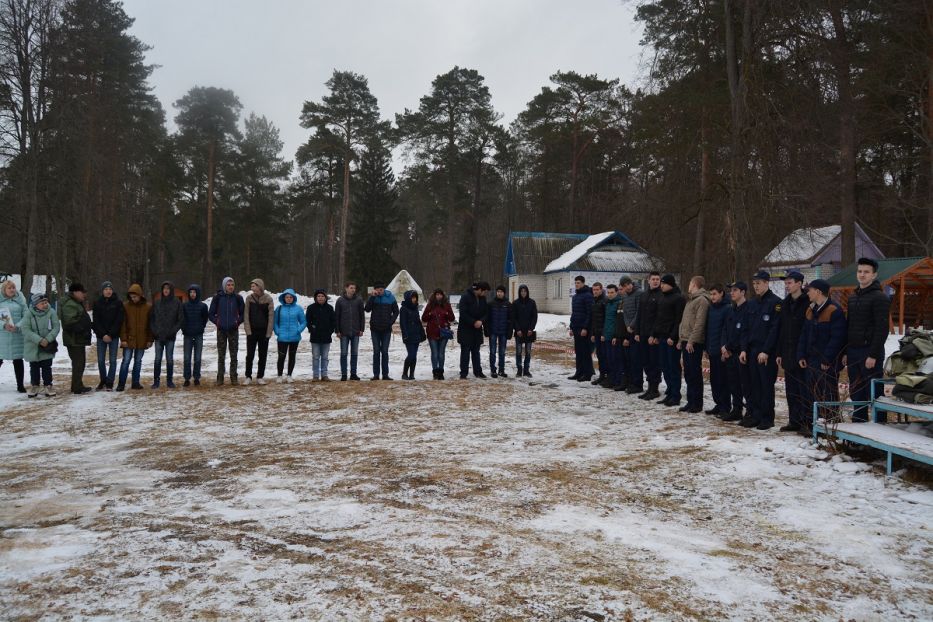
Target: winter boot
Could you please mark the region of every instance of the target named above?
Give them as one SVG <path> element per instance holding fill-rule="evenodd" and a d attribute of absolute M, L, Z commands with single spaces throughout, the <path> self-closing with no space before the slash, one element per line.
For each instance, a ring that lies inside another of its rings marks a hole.
<path fill-rule="evenodd" d="M 526 366 L 523 370 L 523 376 L 527 378 L 532 378 L 532 374 L 530 372 L 528 367 Z"/>
<path fill-rule="evenodd" d="M 504 368 L 500 367 L 498 373 L 499 376 L 505 378 L 509 377 L 508 376 L 506 372 L 505 373 Z"/>
<path fill-rule="evenodd" d="M 516 377 L 523 377 L 523 369 L 519 367 L 516 373 Z"/>
<path fill-rule="evenodd" d="M 51 385 L 47 385 L 45 386 L 44 395 L 47 397 L 53 397 L 57 394 L 56 393 Z"/>
<path fill-rule="evenodd" d="M 28 397 L 30 398 L 34 398 L 38 395 L 40 387 L 36 385 L 32 385 L 29 390 L 28 393 Z"/>

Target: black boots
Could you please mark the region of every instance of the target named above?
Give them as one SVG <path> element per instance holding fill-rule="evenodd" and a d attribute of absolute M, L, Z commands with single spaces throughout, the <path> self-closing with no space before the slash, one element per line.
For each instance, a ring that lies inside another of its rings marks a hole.
<path fill-rule="evenodd" d="M 637 397 L 643 400 L 649 400 L 656 399 L 661 396 L 658 390 L 658 385 L 654 384 L 649 384 L 648 390 Z"/>
<path fill-rule="evenodd" d="M 444 380 L 444 370 L 440 368 L 437 368 L 432 370 L 433 374 L 433 378 L 436 380 Z"/>
<path fill-rule="evenodd" d="M 415 363 L 413 362 L 410 363 L 406 361 L 404 365 L 402 377 L 403 380 L 414 380 Z"/>

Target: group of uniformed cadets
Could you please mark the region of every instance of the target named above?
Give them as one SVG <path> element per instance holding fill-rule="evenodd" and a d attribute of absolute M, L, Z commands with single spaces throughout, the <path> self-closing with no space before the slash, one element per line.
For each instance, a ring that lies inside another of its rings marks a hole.
<path fill-rule="evenodd" d="M 576 277 L 569 329 L 574 338 L 576 369 L 570 379 L 636 395 L 643 400 L 662 398 L 657 403 L 688 413 L 703 412 L 750 429 L 767 430 L 775 426 L 775 386 L 782 368 L 788 408 L 788 423 L 779 430 L 807 435 L 814 402 L 839 401 L 839 372 L 847 368 L 850 401 L 869 402 L 871 380 L 881 377 L 888 333 L 890 301 L 877 279 L 878 263 L 871 258 L 860 258 L 857 267 L 858 288 L 848 299 L 848 314 L 830 296 L 829 282 L 818 278 L 805 285 L 803 273 L 790 271 L 784 278 L 786 296 L 782 299 L 770 290 L 771 274 L 760 270 L 751 279 L 752 293 L 744 281 L 707 287 L 703 276 L 693 276 L 684 296 L 672 274 L 650 273 L 644 292 L 630 277 L 623 277 L 618 285 L 595 283 L 589 288 L 583 276 Z M 714 405 L 704 411 L 703 366 L 704 353 L 709 365 L 710 390 Z M 867 407 L 854 408 L 852 421 L 867 421 Z M 681 406 L 681 376 L 686 381 L 686 404 Z M 662 375 L 667 389 L 662 397 L 660 389 Z M 594 350 L 598 363 L 598 374 L 592 361 Z"/>

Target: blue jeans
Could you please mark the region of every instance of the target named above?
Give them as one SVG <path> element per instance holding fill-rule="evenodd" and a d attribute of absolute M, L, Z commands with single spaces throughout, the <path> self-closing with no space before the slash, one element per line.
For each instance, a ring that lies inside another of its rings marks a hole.
<path fill-rule="evenodd" d="M 184 379 L 188 380 L 192 378 L 199 381 L 201 377 L 201 366 L 203 343 L 203 334 L 194 336 L 184 336 L 183 346 L 184 350 Z M 194 355 L 193 370 L 192 374 L 192 351 Z"/>
<path fill-rule="evenodd" d="M 516 362 L 516 367 L 525 372 L 529 371 L 532 348 L 532 342 L 527 342 L 527 343 L 516 340 L 515 344 Z"/>
<path fill-rule="evenodd" d="M 158 383 L 161 372 L 161 365 L 164 351 L 166 362 L 166 376 L 168 381 L 171 382 L 173 377 L 173 356 L 175 341 L 164 341 L 156 340 L 154 343 L 155 352 L 154 371 L 154 380 Z"/>
<path fill-rule="evenodd" d="M 439 340 L 428 339 L 431 355 L 432 369 L 443 369 L 445 362 L 445 355 L 448 339 L 437 339 Z"/>
<path fill-rule="evenodd" d="M 351 335 L 342 335 L 340 338 L 340 367 L 342 376 L 347 376 L 347 366 L 348 350 L 350 350 L 350 375 L 357 375 L 357 367 L 359 344 L 359 336 L 355 334 Z"/>
<path fill-rule="evenodd" d="M 667 397 L 674 401 L 679 402 L 681 399 L 681 378 L 680 351 L 674 346 L 669 345 L 665 342 L 660 343 L 660 355 L 662 372 L 664 380 L 667 386 L 666 393 Z"/>
<path fill-rule="evenodd" d="M 331 343 L 311 343 L 312 351 L 312 375 L 313 379 L 328 378 L 328 357 Z"/>
<path fill-rule="evenodd" d="M 104 342 L 101 338 L 97 340 L 97 354 L 99 374 L 101 382 L 105 382 L 108 386 L 112 386 L 114 382 L 116 374 L 118 347 L 119 349 L 119 338 L 115 338 L 109 343 Z M 109 362 L 109 371 L 108 369 L 106 363 Z"/>
<path fill-rule="evenodd" d="M 498 370 L 500 372 L 504 372 L 504 366 L 507 343 L 507 335 L 490 335 L 489 342 L 490 370 L 494 371 Z"/>
<path fill-rule="evenodd" d="M 379 331 L 371 330 L 371 335 L 373 343 L 373 376 L 378 378 L 381 372 L 382 378 L 389 378 L 389 348 L 392 335 L 391 331 Z"/>
<path fill-rule="evenodd" d="M 128 376 L 131 360 L 133 364 L 132 375 L 132 385 L 138 385 L 140 381 L 142 361 L 145 351 L 144 349 L 140 349 L 124 348 L 123 357 L 119 375 L 119 385 L 124 385 Z"/>

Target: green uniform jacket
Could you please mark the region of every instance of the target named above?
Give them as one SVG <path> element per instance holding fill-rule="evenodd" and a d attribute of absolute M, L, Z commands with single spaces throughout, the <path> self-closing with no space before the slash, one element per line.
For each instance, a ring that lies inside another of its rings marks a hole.
<path fill-rule="evenodd" d="M 74 299 L 71 295 L 64 295 L 60 309 L 63 346 L 68 347 L 90 346 L 91 342 L 91 319 L 83 304 Z"/>
<path fill-rule="evenodd" d="M 39 351 L 39 343 L 43 338 L 50 342 L 56 338 L 60 331 L 60 323 L 56 313 L 51 307 L 43 313 L 34 308 L 28 309 L 19 325 L 24 337 L 24 360 L 30 362 L 38 362 L 53 359 L 55 355 Z"/>

